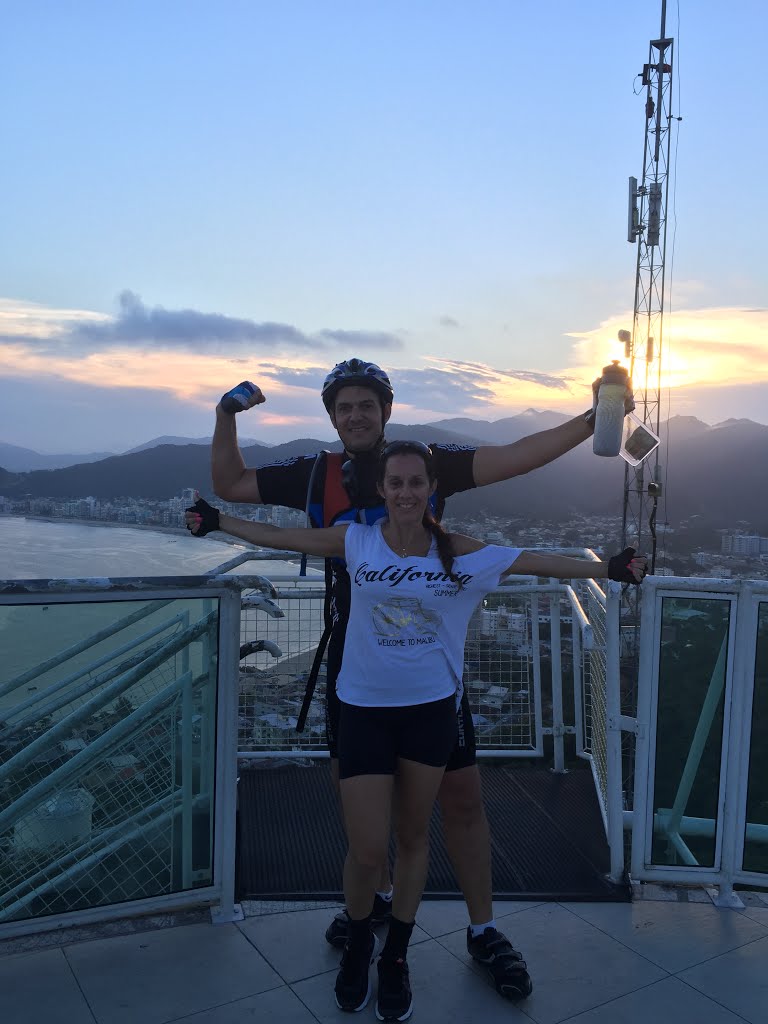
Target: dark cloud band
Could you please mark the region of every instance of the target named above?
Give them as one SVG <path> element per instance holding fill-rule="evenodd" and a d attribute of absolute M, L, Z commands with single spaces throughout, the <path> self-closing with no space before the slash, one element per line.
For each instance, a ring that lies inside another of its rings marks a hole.
<path fill-rule="evenodd" d="M 137 295 L 125 290 L 119 297 L 119 313 L 114 319 L 96 322 L 89 319 L 68 322 L 64 328 L 45 338 L 16 338 L 40 351 L 89 353 L 120 347 L 199 351 L 216 354 L 224 354 L 246 348 L 269 350 L 278 346 L 289 349 L 319 351 L 326 350 L 330 343 L 341 343 L 356 349 L 397 349 L 403 346 L 397 335 L 376 331 L 351 331 L 323 329 L 310 335 L 289 324 L 274 322 L 261 322 L 214 313 L 204 313 L 192 309 L 168 310 L 162 307 L 148 308 Z"/>

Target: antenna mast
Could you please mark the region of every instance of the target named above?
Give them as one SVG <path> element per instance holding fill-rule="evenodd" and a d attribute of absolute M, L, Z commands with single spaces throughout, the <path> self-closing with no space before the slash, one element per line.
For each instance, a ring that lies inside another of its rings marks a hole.
<path fill-rule="evenodd" d="M 625 342 L 625 357 L 629 359 L 636 404 L 636 415 L 658 435 L 660 426 L 661 390 L 661 371 L 663 348 L 663 317 L 665 294 L 665 262 L 671 141 L 673 40 L 666 37 L 666 0 L 662 0 L 660 37 L 650 41 L 648 58 L 641 75 L 645 93 L 645 134 L 642 179 L 639 187 L 636 178 L 629 178 L 628 241 L 638 243 L 632 332 Z M 658 447 L 651 457 L 635 466 L 625 463 L 622 546 L 633 546 L 649 554 L 651 572 L 655 571 L 657 545 L 656 516 L 662 489 Z M 625 593 L 627 625 L 636 627 L 639 620 L 639 596 L 633 586 Z"/>

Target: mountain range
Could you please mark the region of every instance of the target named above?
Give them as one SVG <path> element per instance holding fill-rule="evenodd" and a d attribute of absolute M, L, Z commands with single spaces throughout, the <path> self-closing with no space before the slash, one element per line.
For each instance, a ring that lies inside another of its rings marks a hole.
<path fill-rule="evenodd" d="M 696 418 L 677 416 L 663 425 L 660 462 L 664 496 L 660 519 L 674 524 L 698 515 L 702 525 L 731 526 L 742 520 L 758 531 L 768 534 L 768 427 L 748 420 L 730 420 L 712 427 Z M 184 487 L 197 487 L 203 494 L 211 494 L 210 456 L 206 440 L 171 439 L 157 444 L 150 442 L 128 453 L 60 468 L 19 472 L 6 465 L 0 469 L 0 494 L 12 499 L 28 495 L 61 499 L 78 497 L 163 499 L 179 494 Z M 457 516 L 486 513 L 490 515 L 516 515 L 562 522 L 575 514 L 621 514 L 625 463 L 619 458 L 609 459 L 593 456 L 591 442 L 586 442 L 547 466 L 520 477 L 477 490 L 454 495 L 449 502 L 448 513 Z M 457 418 L 422 424 L 388 424 L 387 439 L 411 438 L 427 442 L 463 444 L 507 444 L 568 419 L 559 413 L 530 411 L 494 422 Z M 254 467 L 319 450 L 338 450 L 340 445 L 311 437 L 272 446 L 240 440 L 246 465 Z"/>
<path fill-rule="evenodd" d="M 120 453 L 110 452 L 72 453 L 43 454 L 31 449 L 6 443 L 0 441 L 0 467 L 13 472 L 27 472 L 36 470 L 65 468 L 69 466 L 100 461 L 118 454 L 128 454 L 163 445 L 185 446 L 190 445 L 210 445 L 212 437 L 192 438 L 167 435 L 155 438 L 136 447 Z M 256 444 L 266 447 L 272 447 L 270 443 L 253 439 L 243 439 L 243 444 L 250 445 Z"/>

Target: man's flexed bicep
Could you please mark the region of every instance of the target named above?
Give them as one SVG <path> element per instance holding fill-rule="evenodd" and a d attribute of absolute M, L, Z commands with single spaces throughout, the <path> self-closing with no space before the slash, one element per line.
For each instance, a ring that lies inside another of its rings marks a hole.
<path fill-rule="evenodd" d="M 225 501 L 259 504 L 263 502 L 259 491 L 256 469 L 247 469 L 238 445 L 234 415 L 228 414 L 217 408 L 216 422 L 211 449 L 211 474 L 214 493 Z"/>

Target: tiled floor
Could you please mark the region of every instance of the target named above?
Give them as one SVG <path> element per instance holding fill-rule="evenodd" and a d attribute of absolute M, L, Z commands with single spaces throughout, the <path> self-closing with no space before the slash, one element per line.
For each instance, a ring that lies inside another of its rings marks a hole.
<path fill-rule="evenodd" d="M 421 908 L 409 958 L 414 992 L 414 1022 L 553 1024 L 660 1024 L 690 1020 L 700 1024 L 764 1024 L 768 1017 L 768 904 L 758 899 L 743 911 L 716 908 L 711 902 L 641 901 L 630 904 L 497 903 L 495 910 L 500 926 L 525 953 L 534 981 L 534 993 L 518 1006 L 500 998 L 467 956 L 464 941 L 465 907 L 458 902 L 425 902 Z M 16 952 L 0 957 L 0 1020 L 5 1024 L 212 1024 L 307 1024 L 351 1020 L 336 1008 L 332 991 L 339 955 L 322 939 L 331 911 L 328 906 L 300 910 L 261 906 L 241 923 L 216 926 L 201 923 L 84 941 L 33 952 Z M 372 1003 L 355 1020 L 376 1020 Z"/>

